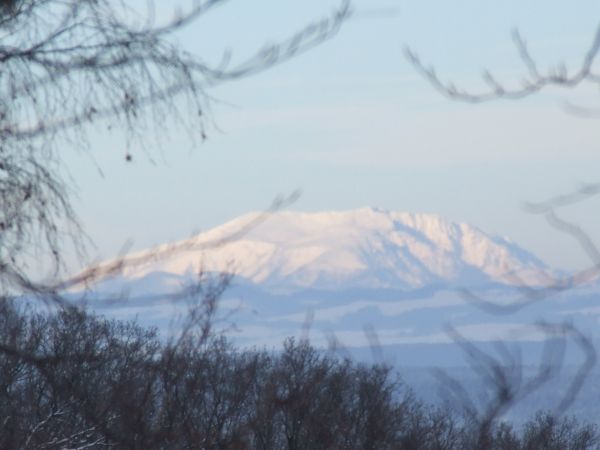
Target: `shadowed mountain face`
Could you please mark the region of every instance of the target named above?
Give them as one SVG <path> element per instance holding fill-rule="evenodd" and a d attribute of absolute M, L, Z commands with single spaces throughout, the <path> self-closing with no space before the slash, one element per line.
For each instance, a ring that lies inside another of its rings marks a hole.
<path fill-rule="evenodd" d="M 248 282 L 272 293 L 289 293 L 309 289 L 336 291 L 342 289 L 384 289 L 411 290 L 436 286 L 479 286 L 492 283 L 496 284 L 515 285 L 523 283 L 538 285 L 544 283 L 550 273 L 547 267 L 533 255 L 506 239 L 489 235 L 471 225 L 452 223 L 436 215 L 392 212 L 371 208 L 350 211 L 313 213 L 278 212 L 238 237 L 217 248 L 195 250 L 177 254 L 173 258 L 128 272 L 126 279 L 139 279 L 155 272 L 182 275 L 201 268 L 208 272 L 234 271 L 239 282 Z M 215 242 L 237 234 L 256 218 L 257 214 L 248 214 L 192 238 L 189 242 L 198 244 Z"/>

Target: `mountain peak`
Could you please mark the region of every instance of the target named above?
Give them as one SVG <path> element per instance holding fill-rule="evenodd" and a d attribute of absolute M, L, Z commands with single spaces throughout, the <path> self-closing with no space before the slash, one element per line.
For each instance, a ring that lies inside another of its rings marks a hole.
<path fill-rule="evenodd" d="M 378 288 L 413 289 L 436 285 L 466 286 L 493 283 L 514 284 L 515 276 L 527 283 L 540 284 L 547 278 L 548 269 L 539 259 L 506 239 L 489 235 L 471 225 L 451 222 L 436 214 L 396 212 L 378 208 L 369 207 L 348 211 L 303 212 L 283 211 L 273 213 L 263 222 L 253 225 L 259 213 L 249 213 L 192 238 L 196 243 L 211 242 L 233 236 L 237 237 L 217 248 L 178 254 L 171 259 L 144 268 L 128 275 L 138 278 L 153 271 L 181 274 L 200 267 L 207 271 L 234 271 L 239 279 L 269 289 L 275 290 Z"/>

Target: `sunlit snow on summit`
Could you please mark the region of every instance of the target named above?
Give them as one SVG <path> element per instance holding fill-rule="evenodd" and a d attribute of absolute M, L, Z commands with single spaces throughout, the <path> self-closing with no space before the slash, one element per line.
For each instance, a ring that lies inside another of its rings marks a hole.
<path fill-rule="evenodd" d="M 131 278 L 139 278 L 157 271 L 180 275 L 199 268 L 211 272 L 233 271 L 238 279 L 267 288 L 289 291 L 302 289 L 379 288 L 412 289 L 436 285 L 479 285 L 491 282 L 507 284 L 525 283 L 540 285 L 547 279 L 549 269 L 538 258 L 504 238 L 492 236 L 468 224 L 454 223 L 434 214 L 418 214 L 386 211 L 374 208 L 364 208 L 359 210 L 310 213 L 283 211 L 274 213 L 263 222 L 252 227 L 238 238 L 216 248 L 203 248 L 178 254 L 168 260 L 144 266 L 126 274 Z M 215 242 L 236 234 L 254 220 L 259 213 L 249 213 L 192 238 L 196 244 Z"/>

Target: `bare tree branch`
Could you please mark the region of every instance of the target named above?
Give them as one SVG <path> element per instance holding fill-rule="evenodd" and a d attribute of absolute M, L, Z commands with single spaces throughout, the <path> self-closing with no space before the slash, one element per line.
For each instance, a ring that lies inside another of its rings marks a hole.
<path fill-rule="evenodd" d="M 182 127 L 204 141 L 211 100 L 209 90 L 219 83 L 235 80 L 267 69 L 307 50 L 335 35 L 350 13 L 349 1 L 342 0 L 330 17 L 311 23 L 287 39 L 264 48 L 240 63 L 233 64 L 226 53 L 221 64 L 210 65 L 199 55 L 192 55 L 173 42 L 171 35 L 201 19 L 224 0 L 193 0 L 187 10 L 179 12 L 172 20 L 156 24 L 152 11 L 155 5 L 150 1 L 146 18 L 119 0 L 20 0 L 4 5 L 0 14 L 0 221 L 0 295 L 24 288 L 30 292 L 38 288 L 28 277 L 28 260 L 49 258 L 59 274 L 64 269 L 63 256 L 69 245 L 84 253 L 86 241 L 72 207 L 68 183 L 65 182 L 62 147 L 66 141 L 85 149 L 91 128 L 100 126 L 123 131 L 128 141 L 144 151 L 150 136 L 155 135 L 159 145 L 168 123 Z M 98 275 L 99 271 L 90 270 L 77 279 L 55 283 L 40 290 L 46 295 Z M 132 150 L 125 145 L 125 161 L 132 160 Z M 118 271 L 126 261 L 121 261 L 107 271 Z M 179 250 L 171 247 L 166 253 Z"/>
<path fill-rule="evenodd" d="M 491 88 L 487 91 L 481 92 L 473 92 L 467 89 L 457 87 L 454 83 L 441 79 L 433 67 L 425 64 L 414 50 L 405 47 L 405 55 L 407 59 L 419 73 L 425 78 L 441 93 L 449 98 L 472 103 L 478 103 L 498 99 L 521 99 L 539 92 L 551 86 L 570 88 L 578 86 L 584 83 L 600 84 L 600 73 L 595 72 L 594 68 L 600 49 L 600 27 L 598 27 L 590 44 L 579 66 L 573 70 L 569 71 L 564 64 L 558 64 L 544 72 L 539 69 L 538 65 L 529 50 L 526 42 L 518 30 L 513 31 L 513 39 L 520 58 L 525 67 L 527 74 L 523 79 L 520 86 L 508 86 L 500 81 L 487 70 L 482 74 L 482 80 Z"/>

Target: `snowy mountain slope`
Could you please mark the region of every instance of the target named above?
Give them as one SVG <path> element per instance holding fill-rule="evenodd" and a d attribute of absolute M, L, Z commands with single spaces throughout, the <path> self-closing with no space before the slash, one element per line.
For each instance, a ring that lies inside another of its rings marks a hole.
<path fill-rule="evenodd" d="M 169 259 L 129 270 L 124 274 L 127 279 L 140 279 L 154 272 L 182 275 L 200 269 L 210 272 L 233 271 L 239 280 L 251 283 L 272 292 L 291 292 L 306 289 L 332 290 L 361 288 L 372 289 L 396 289 L 409 290 L 437 285 L 450 286 L 476 286 L 492 282 L 510 285 L 525 282 L 529 284 L 543 284 L 550 271 L 539 259 L 506 239 L 488 235 L 472 226 L 450 222 L 436 215 L 392 212 L 371 208 L 349 211 L 313 213 L 279 212 L 224 245 L 206 249 L 203 244 L 210 244 L 236 235 L 257 217 L 256 213 L 247 214 L 181 243 L 195 246 L 195 250 L 177 253 Z"/>

